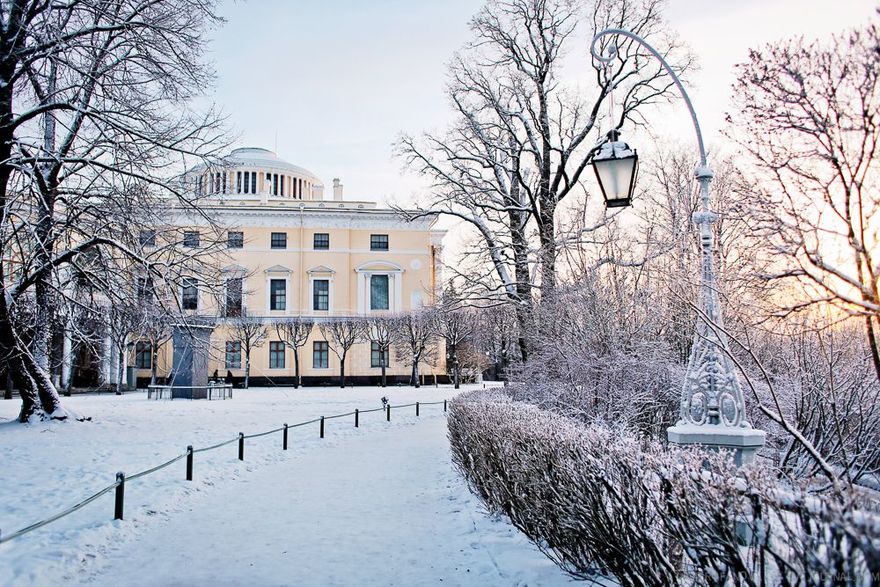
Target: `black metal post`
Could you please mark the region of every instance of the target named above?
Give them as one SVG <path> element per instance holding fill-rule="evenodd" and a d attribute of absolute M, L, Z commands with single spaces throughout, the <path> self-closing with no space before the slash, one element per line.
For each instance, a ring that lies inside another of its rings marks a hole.
<path fill-rule="evenodd" d="M 193 481 L 193 448 L 191 444 L 187 448 L 186 471 L 186 481 Z"/>
<path fill-rule="evenodd" d="M 386 418 L 389 423 L 391 419 L 391 407 L 389 404 L 387 407 Z"/>
<path fill-rule="evenodd" d="M 444 399 L 443 408 L 444 413 L 448 412 L 447 411 L 447 401 L 448 400 Z"/>
<path fill-rule="evenodd" d="M 119 471 L 116 475 L 116 479 L 117 483 L 115 495 L 115 511 L 114 520 L 123 520 L 124 502 L 124 494 L 125 474 Z"/>
<path fill-rule="evenodd" d="M 357 409 L 355 409 L 355 416 L 354 425 L 357 429 L 359 426 L 359 410 Z"/>
<path fill-rule="evenodd" d="M 283 433 L 283 450 L 288 450 L 288 424 L 286 423 L 284 424 Z"/>
<path fill-rule="evenodd" d="M 320 438 L 324 439 L 325 423 L 325 418 L 323 415 L 320 420 Z"/>
<path fill-rule="evenodd" d="M 419 416 L 419 402 L 416 402 L 415 408 L 415 412 L 417 417 Z"/>
<path fill-rule="evenodd" d="M 238 457 L 240 461 L 244 461 L 244 435 L 241 431 L 239 434 L 239 443 Z"/>

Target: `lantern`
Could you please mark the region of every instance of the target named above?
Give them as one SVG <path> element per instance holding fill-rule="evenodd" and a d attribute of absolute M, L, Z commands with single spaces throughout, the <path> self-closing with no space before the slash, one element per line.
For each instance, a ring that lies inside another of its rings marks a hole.
<path fill-rule="evenodd" d="M 607 138 L 591 161 L 608 208 L 625 207 L 631 204 L 638 168 L 638 157 L 636 151 L 627 144 L 619 140 L 620 134 L 616 128 L 607 133 Z"/>

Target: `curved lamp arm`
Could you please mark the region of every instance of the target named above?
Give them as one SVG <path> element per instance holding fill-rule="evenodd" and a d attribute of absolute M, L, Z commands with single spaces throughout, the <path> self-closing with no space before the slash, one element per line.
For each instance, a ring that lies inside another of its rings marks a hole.
<path fill-rule="evenodd" d="M 603 63 L 610 63 L 617 55 L 618 49 L 616 44 L 611 46 L 610 55 L 604 56 L 599 53 L 598 42 L 602 37 L 613 35 L 621 35 L 636 41 L 644 47 L 655 57 L 659 60 L 674 82 L 683 97 L 691 116 L 695 128 L 700 156 L 700 164 L 702 168 L 707 168 L 707 159 L 702 134 L 696 114 L 689 96 L 676 73 L 661 54 L 644 39 L 638 35 L 625 29 L 610 28 L 601 31 L 593 37 L 590 50 L 593 57 Z"/>

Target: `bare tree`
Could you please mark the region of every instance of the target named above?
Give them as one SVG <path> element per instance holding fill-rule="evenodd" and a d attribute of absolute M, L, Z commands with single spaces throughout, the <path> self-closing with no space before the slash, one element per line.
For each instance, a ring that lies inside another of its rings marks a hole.
<path fill-rule="evenodd" d="M 158 357 L 159 349 L 163 344 L 171 339 L 173 333 L 171 316 L 156 305 L 148 303 L 144 313 L 144 318 L 140 335 L 149 344 L 150 356 L 150 385 L 157 384 Z"/>
<path fill-rule="evenodd" d="M 662 34 L 661 2 L 653 0 L 597 1 L 585 8 L 566 0 L 492 0 L 470 22 L 475 39 L 452 63 L 448 93 L 458 119 L 445 135 L 426 135 L 420 140 L 404 135 L 397 149 L 410 167 L 431 179 L 434 198 L 415 214 L 441 213 L 467 222 L 479 234 L 480 245 L 469 253 L 478 254 L 493 268 L 492 273 L 479 270 L 461 277 L 481 295 L 505 298 L 511 303 L 520 326 L 519 351 L 523 361 L 529 356 L 526 343 L 532 304 L 532 290 L 538 280 L 544 296 L 551 295 L 557 280 L 556 262 L 560 248 L 578 234 L 557 234 L 556 208 L 567 198 L 586 195 L 582 183 L 604 114 L 602 106 L 615 90 L 620 108 L 608 125 L 620 127 L 626 119 L 639 122 L 638 112 L 647 105 L 667 98 L 671 83 L 659 66 L 647 65 L 641 45 L 619 38 L 616 59 L 610 67 L 595 63 L 595 90 L 588 96 L 562 83 L 559 71 L 580 22 L 595 32 L 611 26 L 633 30 L 661 47 L 666 54 L 678 49 Z M 673 62 L 681 64 L 682 72 L 690 67 L 689 55 L 677 55 Z M 531 243 L 530 230 L 537 232 L 537 243 Z M 602 226 L 606 220 L 599 218 L 594 225 Z"/>
<path fill-rule="evenodd" d="M 516 341 L 522 336 L 519 330 L 517 321 L 507 304 L 479 309 L 475 317 L 476 326 L 474 338 L 475 345 L 485 356 L 491 364 L 494 377 L 500 380 L 508 380 L 508 369 L 516 354 Z"/>
<path fill-rule="evenodd" d="M 371 316 L 365 322 L 365 338 L 375 345 L 380 353 L 381 371 L 381 387 L 387 387 L 387 382 L 386 371 L 389 360 L 391 348 L 398 342 L 401 332 L 396 326 L 396 321 L 394 317 L 380 316 Z"/>
<path fill-rule="evenodd" d="M 739 66 L 735 93 L 738 112 L 730 117 L 741 132 L 734 133 L 754 168 L 751 195 L 751 214 L 757 233 L 771 243 L 780 262 L 768 278 L 799 282 L 806 297 L 783 304 L 788 312 L 810 304 L 832 304 L 863 320 L 876 375 L 880 380 L 880 346 L 877 339 L 880 326 L 880 267 L 877 255 L 880 250 L 880 196 L 877 158 L 880 136 L 877 113 L 880 108 L 880 32 L 875 22 L 824 41 L 808 42 L 798 38 L 751 51 L 749 61 Z"/>
<path fill-rule="evenodd" d="M 217 21 L 210 0 L 173 0 L 161 3 L 148 0 L 88 0 L 63 4 L 25 0 L 13 0 L 0 11 L 0 257 L 17 264 L 12 273 L 5 262 L 0 270 L 0 355 L 16 367 L 22 399 L 21 420 L 38 411 L 59 418 L 66 417 L 49 373 L 50 342 L 58 315 L 71 315 L 78 302 L 66 281 L 80 273 L 75 267 L 93 252 L 127 258 L 148 272 L 162 273 L 132 244 L 131 236 L 156 207 L 192 208 L 193 203 L 171 171 L 188 161 L 210 155 L 221 143 L 217 115 L 196 115 L 189 105 L 211 79 L 211 73 L 201 62 L 204 29 Z M 16 305 L 31 297 L 38 309 L 31 341 L 24 347 L 15 323 Z"/>
<path fill-rule="evenodd" d="M 438 311 L 437 318 L 438 332 L 446 344 L 446 355 L 450 359 L 453 378 L 454 388 L 459 390 L 460 386 L 461 373 L 459 353 L 463 344 L 472 337 L 475 327 L 475 322 L 473 313 L 462 307 L 453 292 L 447 292 Z"/>
<path fill-rule="evenodd" d="M 145 319 L 144 313 L 139 305 L 135 296 L 130 296 L 127 301 L 122 301 L 114 303 L 110 306 L 107 312 L 106 328 L 111 342 L 115 348 L 116 359 L 115 364 L 110 367 L 115 370 L 115 390 L 117 395 L 121 395 L 124 385 L 128 355 L 128 349 L 135 337 L 143 330 Z"/>
<path fill-rule="evenodd" d="M 268 328 L 261 318 L 247 315 L 228 320 L 230 328 L 229 335 L 231 340 L 240 343 L 242 352 L 245 360 L 245 378 L 244 387 L 249 388 L 249 380 L 251 360 L 251 354 L 253 349 L 262 347 L 268 339 Z"/>
<path fill-rule="evenodd" d="M 399 355 L 403 357 L 403 362 L 411 367 L 410 384 L 420 388 L 421 383 L 419 373 L 419 367 L 421 363 L 429 359 L 429 355 L 436 352 L 437 322 L 436 311 L 429 309 L 419 309 L 398 316 L 395 320 L 395 327 L 399 334 L 399 338 L 396 347 Z"/>
<path fill-rule="evenodd" d="M 299 354 L 299 349 L 305 345 L 314 327 L 314 319 L 297 316 L 276 321 L 274 327 L 279 339 L 293 352 L 295 369 L 295 378 L 294 387 L 297 388 L 301 386 L 301 380 Z"/>
<path fill-rule="evenodd" d="M 340 387 L 345 388 L 345 363 L 348 353 L 353 346 L 364 339 L 365 331 L 365 324 L 361 319 L 339 318 L 326 321 L 319 324 L 320 331 L 329 344 L 330 348 L 340 361 Z"/>

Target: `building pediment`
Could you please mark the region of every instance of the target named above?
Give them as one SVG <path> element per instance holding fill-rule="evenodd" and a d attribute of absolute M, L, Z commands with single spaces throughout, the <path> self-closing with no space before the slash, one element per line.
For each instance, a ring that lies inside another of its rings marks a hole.
<path fill-rule="evenodd" d="M 373 272 L 401 273 L 405 270 L 399 265 L 389 261 L 382 260 L 378 261 L 369 261 L 358 266 L 354 269 L 356 273 Z"/>
<path fill-rule="evenodd" d="M 265 268 L 265 273 L 282 273 L 289 274 L 293 272 L 292 270 L 286 267 L 279 265 L 274 265 L 266 269 Z"/>
<path fill-rule="evenodd" d="M 237 264 L 231 264 L 222 268 L 222 273 L 227 274 L 245 274 L 248 272 L 247 268 Z"/>
<path fill-rule="evenodd" d="M 308 269 L 307 273 L 312 274 L 335 274 L 335 270 L 326 266 L 321 265 Z"/>

